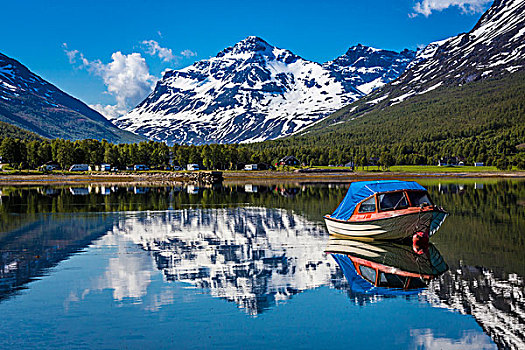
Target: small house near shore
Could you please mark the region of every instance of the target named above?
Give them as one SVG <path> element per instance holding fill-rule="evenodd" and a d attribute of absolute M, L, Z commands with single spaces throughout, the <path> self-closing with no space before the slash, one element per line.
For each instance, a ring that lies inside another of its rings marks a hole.
<path fill-rule="evenodd" d="M 279 161 L 278 165 L 280 165 L 285 166 L 283 165 L 290 166 L 296 166 L 300 165 L 300 161 L 295 157 L 290 155 L 283 158 Z"/>
<path fill-rule="evenodd" d="M 458 157 L 442 157 L 438 162 L 438 166 L 457 166 L 459 162 L 459 161 Z"/>

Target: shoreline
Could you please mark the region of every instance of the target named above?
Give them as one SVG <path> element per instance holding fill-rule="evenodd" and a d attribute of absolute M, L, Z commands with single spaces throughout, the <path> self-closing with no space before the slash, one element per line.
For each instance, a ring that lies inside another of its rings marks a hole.
<path fill-rule="evenodd" d="M 525 172 L 468 172 L 462 173 L 454 172 L 432 173 L 390 172 L 315 172 L 269 171 L 235 171 L 231 172 L 227 171 L 222 173 L 224 183 L 255 183 L 282 182 L 318 183 L 337 182 L 350 182 L 358 180 L 391 179 L 424 178 L 488 178 L 525 179 Z M 179 173 L 159 172 L 157 173 L 120 174 L 23 174 L 0 175 L 0 186 L 25 185 L 62 185 L 99 183 L 104 184 L 180 184 L 192 184 L 211 183 L 207 177 L 212 172 Z"/>

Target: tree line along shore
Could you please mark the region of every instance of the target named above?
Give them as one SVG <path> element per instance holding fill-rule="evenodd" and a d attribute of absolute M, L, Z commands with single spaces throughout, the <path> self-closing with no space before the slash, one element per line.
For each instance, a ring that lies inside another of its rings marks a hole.
<path fill-rule="evenodd" d="M 215 144 L 196 146 L 179 145 L 169 146 L 162 142 L 149 141 L 125 144 L 114 144 L 104 141 L 89 139 L 73 141 L 61 139 L 43 139 L 29 140 L 6 137 L 0 141 L 0 163 L 9 164 L 12 169 L 37 169 L 45 164 L 54 163 L 67 170 L 72 164 L 108 164 L 120 170 L 136 164 L 145 164 L 151 169 L 170 169 L 177 165 L 185 168 L 187 164 L 198 164 L 207 169 L 230 170 L 240 170 L 246 164 L 263 164 L 274 165 L 287 156 L 292 156 L 298 160 L 300 166 L 338 166 L 351 164 L 357 169 L 372 166 L 386 170 L 392 166 L 413 165 L 437 165 L 440 160 L 453 158 L 466 165 L 472 165 L 476 162 L 481 162 L 486 166 L 495 166 L 501 170 L 525 170 L 525 149 L 503 140 L 489 147 L 482 145 L 475 141 L 464 140 L 455 144 L 453 148 L 447 147 L 440 148 L 429 145 L 424 145 L 416 151 L 409 144 L 375 147 L 363 145 L 355 146 L 348 145 L 334 146 L 308 146 L 284 145 L 280 142 L 266 142 L 258 144 Z"/>

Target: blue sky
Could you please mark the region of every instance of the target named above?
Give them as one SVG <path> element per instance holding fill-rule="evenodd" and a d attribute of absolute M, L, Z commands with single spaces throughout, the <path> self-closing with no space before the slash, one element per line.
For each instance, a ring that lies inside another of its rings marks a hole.
<path fill-rule="evenodd" d="M 0 52 L 18 60 L 35 72 L 67 92 L 89 104 L 114 105 L 120 97 L 105 72 L 115 52 L 122 52 L 121 60 L 132 69 L 142 63 L 147 70 L 141 90 L 124 98 L 129 105 L 142 96 L 166 68 L 182 68 L 197 60 L 207 58 L 250 35 L 260 36 L 273 45 L 288 49 L 306 59 L 322 62 L 335 58 L 357 43 L 390 50 L 414 49 L 422 45 L 470 30 L 490 4 L 491 0 L 333 0 L 313 1 L 309 0 L 221 1 L 147 1 L 129 0 L 125 1 L 26 0 L 22 1 L 2 1 L 2 37 L 0 41 Z M 158 49 L 152 56 L 152 46 L 143 42 L 154 40 L 162 48 L 171 50 L 171 55 L 160 57 Z M 82 65 L 82 56 L 88 64 Z"/>

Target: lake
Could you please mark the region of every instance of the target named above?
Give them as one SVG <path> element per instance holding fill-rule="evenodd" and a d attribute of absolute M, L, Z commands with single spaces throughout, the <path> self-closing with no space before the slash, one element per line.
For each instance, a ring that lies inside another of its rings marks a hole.
<path fill-rule="evenodd" d="M 426 286 L 405 290 L 373 286 L 345 265 L 345 255 L 334 253 L 322 217 L 333 210 L 345 194 L 348 184 L 263 184 L 218 185 L 211 187 L 141 187 L 120 185 L 0 187 L 0 349 L 87 348 L 119 349 L 124 348 L 361 348 L 466 349 L 525 348 L 525 181 L 500 179 L 419 179 L 419 183 L 428 188 L 433 200 L 451 214 L 432 240 L 431 254 L 419 256 L 407 249 L 389 244 L 348 243 L 353 255 L 403 271 L 416 267 L 421 275 L 425 264 L 432 260 L 435 273 Z"/>

